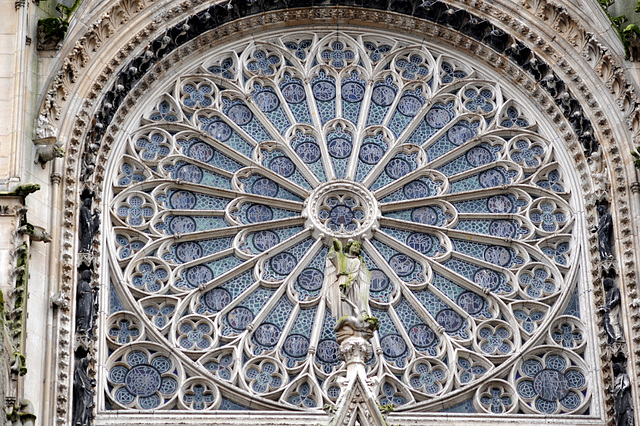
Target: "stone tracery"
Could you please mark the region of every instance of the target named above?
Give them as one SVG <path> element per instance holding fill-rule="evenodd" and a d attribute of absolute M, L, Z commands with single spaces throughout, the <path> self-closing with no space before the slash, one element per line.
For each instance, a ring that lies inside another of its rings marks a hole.
<path fill-rule="evenodd" d="M 216 376 L 254 394 L 296 405 L 333 399 L 322 384 L 340 371 L 331 320 L 320 296 L 325 249 L 321 237 L 302 216 L 304 198 L 323 182 L 349 178 L 361 183 L 378 200 L 324 197 L 321 208 L 306 212 L 330 231 L 349 231 L 348 225 L 380 215 L 379 224 L 362 235 L 365 262 L 372 273 L 372 313 L 382 321 L 377 344 L 383 353 L 370 366 L 392 377 L 407 367 L 403 385 L 381 385 L 380 399 L 393 400 L 400 407 L 410 401 L 445 399 L 448 391 L 472 387 L 478 376 L 504 379 L 509 372 L 499 366 L 528 342 L 558 343 L 531 323 L 560 314 L 573 292 L 576 257 L 559 257 L 551 248 L 559 235 L 571 246 L 572 212 L 565 200 L 569 196 L 550 144 L 535 133 L 536 122 L 495 83 L 476 75 L 453 59 L 418 48 L 370 49 L 366 46 L 394 46 L 391 40 L 362 41 L 342 33 L 338 43 L 334 33 L 312 43 L 283 40 L 237 49 L 237 56 L 209 60 L 217 65 L 197 69 L 191 77 L 176 80 L 175 92 L 164 94 L 162 102 L 131 140 L 121 171 L 142 184 L 125 189 L 121 176 L 115 180 L 112 216 L 118 241 L 146 241 L 133 255 L 119 256 L 124 286 L 115 291 L 126 310 L 145 307 L 145 324 L 150 340 L 166 339 L 198 364 L 184 366 L 188 377 L 200 376 L 207 384 L 180 390 L 185 406 L 217 408 L 233 403 L 215 384 Z M 513 392 L 517 385 L 492 388 L 510 393 L 511 402 L 525 412 L 555 413 L 564 409 L 537 406 L 529 394 Z M 587 390 L 576 401 L 562 405 L 572 413 L 586 409 L 589 399 Z M 154 408 L 137 401 L 111 395 L 119 407 Z M 197 394 L 202 402 L 205 389 L 211 389 L 209 404 L 190 404 Z M 315 360 L 305 359 L 303 347 L 318 346 Z M 483 393 L 471 402 L 474 410 L 484 410 Z M 306 382 L 287 381 L 302 368 Z M 257 357 L 242 367 L 241 352 Z M 166 397 L 155 407 L 170 406 L 176 401 Z M 468 358 L 455 358 L 467 348 L 474 348 Z M 170 300 L 174 309 L 158 308 Z"/>

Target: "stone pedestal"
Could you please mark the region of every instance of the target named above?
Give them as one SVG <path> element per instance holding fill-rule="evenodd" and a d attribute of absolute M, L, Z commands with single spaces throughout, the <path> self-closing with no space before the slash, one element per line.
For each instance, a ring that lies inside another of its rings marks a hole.
<path fill-rule="evenodd" d="M 372 357 L 372 346 L 370 342 L 374 332 L 377 327 L 371 323 L 352 317 L 347 317 L 339 320 L 335 330 L 340 348 L 340 355 L 346 364 L 346 377 L 338 380 L 341 390 L 332 418 L 328 426 L 347 425 L 357 422 L 363 426 L 385 426 L 386 422 L 379 409 L 376 396 L 378 383 L 368 378 L 366 372 L 366 362 Z"/>

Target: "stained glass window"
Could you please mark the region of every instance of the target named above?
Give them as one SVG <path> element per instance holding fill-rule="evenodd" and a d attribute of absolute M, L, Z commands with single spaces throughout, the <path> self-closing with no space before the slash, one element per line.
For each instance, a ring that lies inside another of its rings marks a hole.
<path fill-rule="evenodd" d="M 244 410 L 251 404 L 262 409 L 318 409 L 337 400 L 340 390 L 336 380 L 345 373 L 323 289 L 325 262 L 331 238 L 361 240 L 363 260 L 371 274 L 370 309 L 381 325 L 373 340 L 374 355 L 366 367 L 381 380 L 376 389 L 380 404 L 394 404 L 397 410 L 540 414 L 587 413 L 591 394 L 584 355 L 587 340 L 576 296 L 578 258 L 574 234 L 576 220 L 569 189 L 549 136 L 539 132 L 535 117 L 501 85 L 466 62 L 427 46 L 381 36 L 351 35 L 347 32 L 310 35 L 286 31 L 268 42 L 255 41 L 212 51 L 180 75 L 173 75 L 131 132 L 112 174 L 111 229 L 106 233 L 112 286 L 108 299 L 104 390 L 111 410 Z"/>

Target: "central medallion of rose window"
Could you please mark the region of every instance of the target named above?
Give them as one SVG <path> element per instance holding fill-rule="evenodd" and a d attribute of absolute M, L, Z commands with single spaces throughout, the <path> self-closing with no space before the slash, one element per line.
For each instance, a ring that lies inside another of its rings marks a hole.
<path fill-rule="evenodd" d="M 305 206 L 307 216 L 309 223 L 323 234 L 341 238 L 360 237 L 370 232 L 372 227 L 376 224 L 379 216 L 378 202 L 370 191 L 360 184 L 349 181 L 331 181 L 318 187 L 309 198 Z"/>

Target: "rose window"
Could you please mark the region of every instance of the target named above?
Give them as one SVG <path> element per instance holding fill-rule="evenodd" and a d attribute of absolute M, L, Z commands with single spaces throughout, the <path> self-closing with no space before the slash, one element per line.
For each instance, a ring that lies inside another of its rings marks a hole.
<path fill-rule="evenodd" d="M 569 177 L 551 142 L 558 136 L 534 132 L 537 107 L 515 100 L 513 88 L 496 82 L 492 75 L 421 41 L 329 31 L 312 36 L 285 30 L 263 42 L 258 38 L 200 52 L 197 60 L 180 62 L 180 72 L 167 74 L 162 85 L 147 91 L 149 109 L 141 112 L 113 161 L 104 243 L 109 251 L 110 290 L 103 309 L 110 328 L 101 342 L 103 387 L 109 409 L 157 413 L 161 410 L 317 410 L 336 401 L 345 370 L 324 292 L 326 260 L 332 238 L 360 241 L 362 261 L 371 275 L 369 307 L 381 326 L 371 341 L 375 352 L 366 368 L 382 377 L 376 390 L 379 404 L 394 404 L 396 412 L 462 411 L 467 413 L 578 414 L 589 412 L 590 391 L 584 358 L 590 349 L 577 295 L 589 293 L 578 287 L 579 246 L 573 232 L 578 218 Z M 159 105 L 174 118 L 148 120 Z"/>

